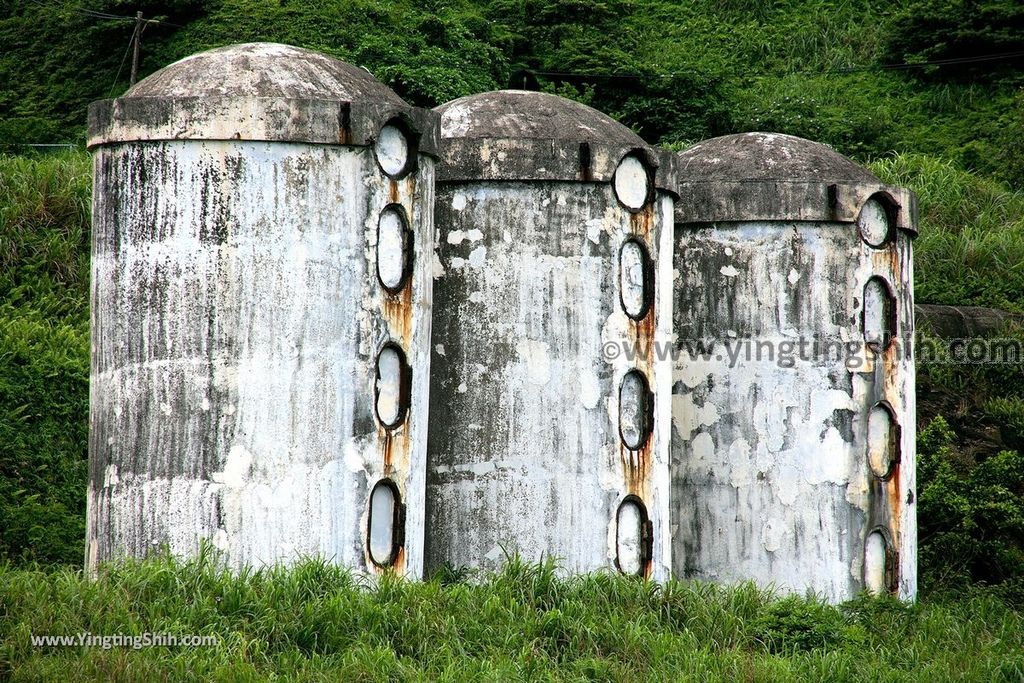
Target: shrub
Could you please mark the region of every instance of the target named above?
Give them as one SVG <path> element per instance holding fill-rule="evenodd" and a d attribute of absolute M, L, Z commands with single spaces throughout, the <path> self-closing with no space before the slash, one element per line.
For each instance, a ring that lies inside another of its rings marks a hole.
<path fill-rule="evenodd" d="M 931 589 L 962 585 L 971 581 L 1016 586 L 1024 577 L 1024 455 L 1017 451 L 1005 450 L 973 462 L 956 457 L 956 435 L 942 416 L 933 419 L 918 437 L 918 509 L 919 551 L 923 587 Z"/>
<path fill-rule="evenodd" d="M 816 601 L 790 597 L 768 605 L 761 614 L 751 623 L 751 630 L 756 640 L 764 645 L 770 652 L 783 653 L 831 648 L 840 644 L 845 636 L 846 626 L 842 616 L 836 608 Z"/>

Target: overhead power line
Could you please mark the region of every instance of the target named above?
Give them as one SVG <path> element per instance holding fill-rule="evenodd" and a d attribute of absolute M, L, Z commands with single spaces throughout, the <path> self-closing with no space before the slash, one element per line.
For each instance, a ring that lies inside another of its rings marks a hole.
<path fill-rule="evenodd" d="M 916 62 L 909 62 L 841 67 L 822 70 L 808 69 L 774 73 L 748 74 L 756 78 L 780 77 L 797 74 L 812 75 L 822 75 L 871 71 L 898 70 L 907 70 L 916 68 L 937 67 L 1024 58 L 1024 50 L 967 57 L 935 59 Z M 568 82 L 609 81 L 638 82 L 649 78 L 668 79 L 676 78 L 684 73 L 678 72 L 655 74 L 620 73 L 585 73 L 523 69 L 517 69 L 512 74 L 509 86 L 536 90 L 536 77 Z"/>
<path fill-rule="evenodd" d="M 35 4 L 48 10 L 69 9 L 82 15 L 97 19 L 129 21 L 136 22 L 138 18 L 125 15 L 119 15 L 78 7 L 72 7 L 64 8 L 53 5 L 49 5 L 41 0 L 30 0 Z M 167 26 L 177 28 L 182 28 L 184 26 L 165 21 L 153 19 L 144 20 L 146 24 L 159 25 Z"/>

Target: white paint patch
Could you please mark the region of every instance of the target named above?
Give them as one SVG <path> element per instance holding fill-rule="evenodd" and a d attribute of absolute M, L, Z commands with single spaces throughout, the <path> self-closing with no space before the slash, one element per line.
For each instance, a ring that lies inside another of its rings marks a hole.
<path fill-rule="evenodd" d="M 730 484 L 735 487 L 750 485 L 753 481 L 753 469 L 751 466 L 751 447 L 748 441 L 743 438 L 737 438 L 730 445 L 728 449 L 730 467 Z"/>
<path fill-rule="evenodd" d="M 483 240 L 483 233 L 478 229 L 471 229 L 466 231 L 458 230 L 452 230 L 448 232 L 446 239 L 447 243 L 453 245 L 458 245 L 465 241 L 473 242 Z"/>
<path fill-rule="evenodd" d="M 438 344 L 435 346 L 435 350 L 438 355 L 443 357 L 446 356 L 446 352 L 445 347 L 443 344 Z"/>
<path fill-rule="evenodd" d="M 715 423 L 719 418 L 718 406 L 709 401 L 700 406 L 696 406 L 693 401 L 692 394 L 672 394 L 672 422 L 681 438 L 689 439 L 692 433 L 701 427 L 709 426 Z"/>
<path fill-rule="evenodd" d="M 212 478 L 214 482 L 222 483 L 230 487 L 240 488 L 245 484 L 249 476 L 253 461 L 253 454 L 241 444 L 234 444 L 230 450 L 223 471 L 213 473 Z"/>
<path fill-rule="evenodd" d="M 739 271 L 733 266 L 730 265 L 721 267 L 720 272 L 724 275 L 728 277 L 734 277 L 738 275 Z"/>
<path fill-rule="evenodd" d="M 589 369 L 583 369 L 579 374 L 580 379 L 581 401 L 585 408 L 589 410 L 596 408 L 600 399 L 600 385 L 599 380 L 595 372 Z"/>
<path fill-rule="evenodd" d="M 213 539 L 213 543 L 216 548 L 221 551 L 228 551 L 231 545 L 229 536 L 226 530 L 222 528 L 218 528 L 214 534 Z"/>
<path fill-rule="evenodd" d="M 485 559 L 492 563 L 496 563 L 500 561 L 505 555 L 505 551 L 498 545 L 494 545 L 485 555 Z"/>
<path fill-rule="evenodd" d="M 461 193 L 454 193 L 452 201 L 452 208 L 457 211 L 461 211 L 466 207 L 467 203 L 467 198 L 465 194 Z"/>
<path fill-rule="evenodd" d="M 692 451 L 697 461 L 710 461 L 714 458 L 715 448 L 714 442 L 711 436 L 708 432 L 701 432 L 693 438 L 692 445 Z"/>
<path fill-rule="evenodd" d="M 457 389 L 458 393 L 465 393 L 468 391 L 468 387 L 466 383 L 465 384 L 464 382 L 459 385 Z"/>
<path fill-rule="evenodd" d="M 116 464 L 111 464 L 105 469 L 103 485 L 105 489 L 113 486 L 117 486 L 120 482 L 120 478 L 118 474 L 118 468 Z"/>
<path fill-rule="evenodd" d="M 787 279 L 790 284 L 795 285 L 800 279 L 800 273 L 795 269 L 791 269 L 788 275 Z"/>
<path fill-rule="evenodd" d="M 517 343 L 517 351 L 519 355 L 519 361 L 526 366 L 526 378 L 529 383 L 539 385 L 547 384 L 550 380 L 551 374 L 551 365 L 548 344 L 542 341 L 534 340 L 523 340 Z"/>
<path fill-rule="evenodd" d="M 771 519 L 764 523 L 761 532 L 763 546 L 766 551 L 773 552 L 777 551 L 782 545 L 782 540 L 785 535 L 785 526 Z"/>
<path fill-rule="evenodd" d="M 477 269 L 482 268 L 485 264 L 487 248 L 481 245 L 473 250 L 470 254 L 468 261 L 470 266 Z"/>

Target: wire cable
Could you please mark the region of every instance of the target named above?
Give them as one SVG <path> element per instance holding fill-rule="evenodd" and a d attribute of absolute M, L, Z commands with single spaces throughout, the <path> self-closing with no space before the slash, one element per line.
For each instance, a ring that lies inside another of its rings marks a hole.
<path fill-rule="evenodd" d="M 113 95 L 114 90 L 128 55 L 132 48 L 134 40 L 138 38 L 139 28 L 137 24 L 134 29 L 125 51 L 111 87 L 108 93 L 108 99 L 110 99 Z"/>
<path fill-rule="evenodd" d="M 78 7 L 71 7 L 63 8 L 53 5 L 49 5 L 39 0 L 30 0 L 35 4 L 45 9 L 50 10 L 67 9 L 92 18 L 111 20 L 130 21 L 135 22 L 139 20 L 135 17 L 114 14 Z M 177 28 L 185 28 L 181 25 L 161 20 L 151 19 L 142 19 L 143 23 L 162 25 Z"/>

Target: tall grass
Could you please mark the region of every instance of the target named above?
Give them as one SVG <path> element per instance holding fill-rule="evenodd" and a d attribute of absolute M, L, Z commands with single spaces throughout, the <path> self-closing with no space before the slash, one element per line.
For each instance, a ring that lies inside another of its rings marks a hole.
<path fill-rule="evenodd" d="M 951 162 L 924 155 L 899 154 L 873 161 L 871 168 L 884 182 L 911 188 L 918 196 L 920 212 L 920 235 L 915 244 L 915 288 L 918 302 L 993 306 L 1024 313 L 1024 192 L 1010 190 L 997 181 L 956 168 Z"/>
<path fill-rule="evenodd" d="M 88 416 L 89 333 L 88 322 L 90 175 L 89 157 L 81 152 L 28 158 L 0 155 L 0 558 L 57 563 L 80 563 L 83 555 Z"/>
<path fill-rule="evenodd" d="M 564 579 L 552 563 L 531 566 L 513 558 L 503 571 L 480 582 L 410 582 L 386 576 L 372 583 L 322 561 L 306 561 L 289 570 L 274 568 L 231 574 L 221 570 L 210 555 L 183 564 L 166 558 L 103 568 L 94 582 L 75 570 L 0 569 L 0 676 L 16 680 L 271 680 L 542 680 L 722 680 L 1018 680 L 1024 673 L 1024 615 L 983 594 L 954 603 L 907 605 L 886 599 L 861 598 L 836 608 L 808 598 L 775 599 L 768 591 L 748 585 L 730 588 L 676 581 L 663 586 L 605 573 Z M 216 646 L 127 648 L 33 647 L 29 635 L 74 635 L 87 632 L 96 635 L 158 633 L 217 636 Z"/>
<path fill-rule="evenodd" d="M 88 155 L 82 152 L 69 152 L 50 156 L 26 157 L 0 155 L 0 304 L 27 305 L 55 316 L 87 317 L 89 258 L 91 170 Z"/>

